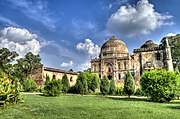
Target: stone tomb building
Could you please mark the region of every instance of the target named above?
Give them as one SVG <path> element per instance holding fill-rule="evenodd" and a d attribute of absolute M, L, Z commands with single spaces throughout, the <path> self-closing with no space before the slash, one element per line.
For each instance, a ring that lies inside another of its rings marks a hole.
<path fill-rule="evenodd" d="M 173 69 L 171 54 L 170 47 L 167 39 L 165 38 L 161 40 L 162 44 L 158 45 L 156 44 L 151 40 L 149 40 L 142 45 L 139 49 L 134 49 L 132 56 L 129 52 L 127 45 L 122 41 L 113 36 L 106 42 L 102 45 L 100 55 L 99 53 L 99 58 L 91 59 L 91 72 L 97 74 L 101 79 L 103 76 L 107 76 L 110 80 L 112 78 L 116 80 L 116 82 L 123 82 L 127 71 L 130 71 L 134 77 L 138 86 L 140 77 L 144 71 L 153 69 L 164 68 L 172 71 Z"/>
<path fill-rule="evenodd" d="M 46 76 L 49 76 L 51 80 L 52 79 L 61 80 L 64 75 L 64 73 L 66 73 L 69 80 L 71 86 L 74 85 L 75 85 L 78 74 L 78 73 L 72 71 L 68 71 L 57 69 L 46 67 L 43 66 L 43 65 L 40 65 L 36 66 L 32 72 L 31 79 L 34 80 L 35 80 L 35 82 L 39 85 L 43 85 L 46 79 Z"/>

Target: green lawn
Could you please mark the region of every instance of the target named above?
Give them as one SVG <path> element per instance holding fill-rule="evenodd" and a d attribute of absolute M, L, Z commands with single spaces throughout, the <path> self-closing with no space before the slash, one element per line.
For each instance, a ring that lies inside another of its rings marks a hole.
<path fill-rule="evenodd" d="M 99 118 L 104 119 L 114 119 L 112 118 L 121 119 L 176 119 L 180 119 L 180 102 L 172 103 L 155 103 L 146 101 L 142 99 L 140 99 L 110 98 L 101 96 L 89 96 L 71 95 L 56 97 L 46 97 L 38 95 L 23 95 L 24 97 L 24 101 L 26 102 L 19 104 L 15 105 L 7 109 L 0 109 L 0 119 L 58 119 L 62 118 L 62 119 L 66 118 L 73 119 L 80 119 L 80 118 L 84 119 L 88 118 L 93 119 Z"/>

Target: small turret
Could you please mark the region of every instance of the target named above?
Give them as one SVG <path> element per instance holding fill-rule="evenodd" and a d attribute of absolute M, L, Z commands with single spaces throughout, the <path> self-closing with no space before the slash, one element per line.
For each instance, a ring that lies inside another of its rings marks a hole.
<path fill-rule="evenodd" d="M 173 71 L 173 65 L 172 61 L 171 48 L 169 45 L 168 38 L 164 37 L 166 38 L 163 38 L 162 43 L 163 43 L 164 53 L 165 54 L 164 61 L 166 69 L 170 71 Z"/>

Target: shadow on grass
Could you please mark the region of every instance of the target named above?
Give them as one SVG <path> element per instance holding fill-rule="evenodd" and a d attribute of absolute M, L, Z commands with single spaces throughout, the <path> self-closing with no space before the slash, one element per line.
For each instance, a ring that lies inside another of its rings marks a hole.
<path fill-rule="evenodd" d="M 128 101 L 144 101 L 151 102 L 151 100 L 147 98 L 133 98 L 135 97 L 130 98 L 122 97 L 123 98 L 119 97 L 105 97 L 109 99 L 115 100 Z"/>
<path fill-rule="evenodd" d="M 167 106 L 167 108 L 174 109 L 180 109 L 180 106 Z"/>

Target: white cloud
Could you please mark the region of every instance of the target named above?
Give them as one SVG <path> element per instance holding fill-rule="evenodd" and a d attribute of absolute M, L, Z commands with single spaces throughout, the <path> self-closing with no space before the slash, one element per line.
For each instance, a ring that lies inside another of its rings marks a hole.
<path fill-rule="evenodd" d="M 83 71 L 91 67 L 91 64 L 89 60 L 88 60 L 84 63 L 80 64 L 77 66 L 77 70 L 82 71 Z"/>
<path fill-rule="evenodd" d="M 172 33 L 168 33 L 167 36 L 176 36 L 177 34 Z"/>
<path fill-rule="evenodd" d="M 8 27 L 0 31 L 0 48 L 6 47 L 7 48 L 11 51 L 16 51 L 20 56 L 21 57 L 25 55 L 26 53 L 31 52 L 36 55 L 37 54 L 38 54 L 42 46 L 40 42 L 37 40 L 37 36 L 36 34 L 32 34 L 27 30 L 22 28 Z"/>
<path fill-rule="evenodd" d="M 100 52 L 100 47 L 96 44 L 95 44 L 89 39 L 85 39 L 85 42 L 83 43 L 78 43 L 76 46 L 76 48 L 80 51 L 84 51 L 88 53 L 90 55 L 94 56 L 98 56 Z"/>
<path fill-rule="evenodd" d="M 64 67 L 68 67 L 73 65 L 73 61 L 71 61 L 68 63 L 64 62 L 59 66 Z"/>
<path fill-rule="evenodd" d="M 163 25 L 171 25 L 174 23 L 170 21 L 168 21 L 172 19 L 172 16 L 167 14 L 162 14 L 155 11 L 154 6 L 153 4 L 149 3 L 149 1 L 147 0 L 140 0 L 136 5 L 130 6 L 132 5 L 125 6 L 121 6 L 118 11 L 117 11 L 111 15 L 111 16 L 108 20 L 106 25 L 109 30 L 117 34 L 123 35 L 129 37 L 130 37 L 141 34 L 147 34 Z"/>

